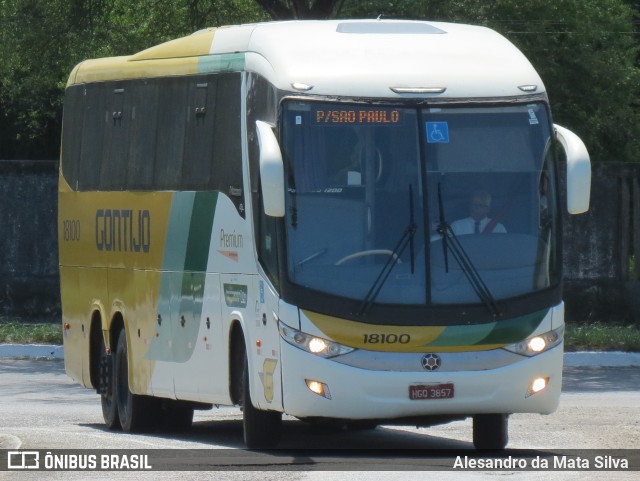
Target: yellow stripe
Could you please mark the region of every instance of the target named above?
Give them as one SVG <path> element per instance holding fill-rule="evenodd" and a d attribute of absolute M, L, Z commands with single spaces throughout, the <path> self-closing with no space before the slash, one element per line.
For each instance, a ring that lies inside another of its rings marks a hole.
<path fill-rule="evenodd" d="M 114 57 L 101 59 L 89 60 L 82 63 L 72 74 L 67 85 L 112 80 L 119 80 L 139 78 L 147 78 L 177 75 L 197 74 L 198 57 L 165 59 L 159 60 L 147 60 L 132 62 L 127 61 L 128 57 Z"/>
<path fill-rule="evenodd" d="M 185 57 L 193 57 L 209 54 L 216 29 L 211 28 L 195 34 L 169 41 L 142 51 L 130 57 L 130 61 L 151 60 Z"/>
<path fill-rule="evenodd" d="M 308 311 L 302 310 L 303 314 L 329 339 L 344 345 L 360 349 L 384 352 L 462 352 L 490 350 L 504 347 L 505 343 L 498 343 L 471 345 L 467 344 L 459 345 L 429 346 L 440 337 L 445 330 L 447 326 L 412 326 L 378 325 L 356 322 Z"/>
<path fill-rule="evenodd" d="M 88 60 L 81 63 L 74 68 L 68 80 L 67 87 L 76 84 L 110 80 L 117 80 L 193 74 L 197 73 L 198 57 L 208 55 L 214 37 L 215 29 L 210 29 L 200 33 L 177 39 L 150 48 L 130 56 L 113 57 Z"/>
<path fill-rule="evenodd" d="M 151 192 L 145 193 L 123 192 L 66 192 L 61 190 L 59 194 L 59 223 L 58 227 L 59 261 L 61 266 L 123 267 L 158 270 L 162 267 L 166 236 L 173 192 Z M 132 211 L 131 226 L 125 226 L 123 220 L 119 226 L 113 230 L 114 238 L 108 238 L 112 242 L 117 242 L 118 246 L 110 250 L 98 250 L 99 237 L 103 234 L 104 226 L 97 214 L 99 209 L 112 211 L 127 210 Z M 150 232 L 150 252 L 133 252 L 130 244 L 131 236 L 139 236 L 138 216 L 140 211 L 149 212 Z M 73 237 L 67 234 L 69 223 L 76 223 Z"/>
<path fill-rule="evenodd" d="M 425 345 L 430 343 L 437 339 L 444 330 L 444 326 L 393 326 L 375 325 L 346 320 L 309 311 L 302 310 L 303 314 L 317 327 L 322 331 L 327 338 L 350 347 L 386 352 L 421 352 L 425 350 Z"/>

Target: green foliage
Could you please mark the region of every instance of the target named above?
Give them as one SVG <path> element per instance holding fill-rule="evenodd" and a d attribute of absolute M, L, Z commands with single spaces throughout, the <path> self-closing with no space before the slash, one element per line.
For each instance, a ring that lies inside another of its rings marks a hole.
<path fill-rule="evenodd" d="M 331 18 L 332 15 L 344 0 L 255 0 L 261 7 L 271 18 L 280 20 L 299 19 L 324 19 Z"/>
<path fill-rule="evenodd" d="M 586 142 L 593 160 L 640 161 L 640 20 L 638 0 L 540 0 L 532 3 L 512 0 L 313 0 L 1 0 L 0 8 L 0 158 L 54 158 L 58 157 L 63 93 L 68 75 L 75 64 L 87 58 L 130 54 L 159 43 L 207 27 L 267 20 L 271 16 L 301 16 L 295 9 L 303 9 L 304 16 L 331 11 L 336 18 L 409 18 L 460 22 L 487 25 L 509 38 L 528 56 L 543 78 L 553 107 L 556 122 L 573 130 Z"/>
<path fill-rule="evenodd" d="M 346 0 L 338 16 L 374 18 L 379 16 L 449 21 L 484 25 L 494 29 L 510 39 L 529 59 L 541 75 L 550 98 L 555 117 L 554 121 L 575 131 L 585 142 L 594 161 L 640 161 L 640 17 L 638 10 L 640 2 L 629 0 L 543 0 L 532 2 L 524 2 L 520 0 L 497 0 L 490 2 L 482 0 L 407 0 L 403 1 L 375 0 Z"/>
<path fill-rule="evenodd" d="M 607 324 L 596 322 L 595 323 L 567 324 L 565 335 L 565 351 L 615 351 L 636 352 L 640 351 L 640 326 L 636 325 Z"/>
<path fill-rule="evenodd" d="M 546 2 L 543 9 L 538 3 L 501 0 L 492 3 L 486 12 L 485 22 L 512 40 L 528 57 L 536 67 L 544 81 L 555 113 L 555 121 L 572 129 L 584 140 L 593 159 L 602 161 L 615 160 L 639 161 L 640 156 L 640 71 L 636 64 L 638 49 L 632 26 L 633 11 L 621 0 L 555 0 Z"/>
<path fill-rule="evenodd" d="M 26 323 L 19 321 L 14 321 L 0 320 L 0 343 L 19 344 L 63 344 L 62 328 L 60 323 Z"/>
<path fill-rule="evenodd" d="M 56 159 L 59 154 L 60 135 L 64 89 L 69 74 L 76 64 L 88 58 L 130 54 L 170 39 L 191 33 L 205 27 L 240 23 L 265 19 L 265 15 L 252 0 L 3 0 L 0 4 L 0 88 L 0 159 Z"/>

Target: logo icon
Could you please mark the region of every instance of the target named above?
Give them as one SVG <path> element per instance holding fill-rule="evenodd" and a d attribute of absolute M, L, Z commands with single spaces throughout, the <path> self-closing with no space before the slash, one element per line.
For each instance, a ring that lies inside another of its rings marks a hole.
<path fill-rule="evenodd" d="M 438 121 L 440 122 L 426 122 L 426 127 L 427 143 L 449 143 L 449 135 L 448 122 Z"/>
<path fill-rule="evenodd" d="M 431 353 L 430 354 L 426 354 L 422 357 L 421 362 L 422 366 L 425 370 L 432 371 L 437 370 L 441 365 L 441 360 L 439 356 L 435 354 Z"/>
<path fill-rule="evenodd" d="M 8 451 L 7 455 L 8 457 L 7 468 L 10 470 L 35 469 L 39 469 L 40 465 L 39 458 L 39 451 Z"/>

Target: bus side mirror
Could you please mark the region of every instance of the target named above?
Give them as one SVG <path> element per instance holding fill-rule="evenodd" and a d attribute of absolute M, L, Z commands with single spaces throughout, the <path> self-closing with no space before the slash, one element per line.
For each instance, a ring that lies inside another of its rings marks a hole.
<path fill-rule="evenodd" d="M 262 196 L 265 214 L 272 217 L 284 217 L 285 213 L 285 195 L 284 172 L 283 162 L 279 144 L 271 126 L 268 123 L 261 121 L 256 122 L 260 153 L 259 158 L 259 162 Z"/>
<path fill-rule="evenodd" d="M 588 211 L 590 199 L 591 173 L 590 159 L 586 147 L 580 138 L 575 134 L 569 130 L 556 124 L 555 129 L 558 140 L 565 150 L 567 161 L 567 209 L 570 214 L 580 214 Z"/>

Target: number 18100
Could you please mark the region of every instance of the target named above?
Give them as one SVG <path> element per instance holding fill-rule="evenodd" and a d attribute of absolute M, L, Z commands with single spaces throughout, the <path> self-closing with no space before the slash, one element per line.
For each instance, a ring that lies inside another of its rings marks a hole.
<path fill-rule="evenodd" d="M 383 334 L 375 333 L 367 334 L 363 334 L 364 340 L 364 344 L 407 344 L 410 342 L 411 338 L 409 334 Z"/>
<path fill-rule="evenodd" d="M 63 241 L 80 241 L 80 220 L 62 220 L 63 228 Z"/>

